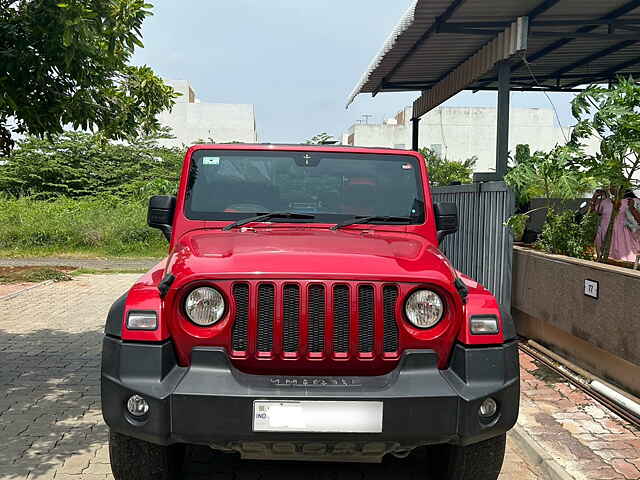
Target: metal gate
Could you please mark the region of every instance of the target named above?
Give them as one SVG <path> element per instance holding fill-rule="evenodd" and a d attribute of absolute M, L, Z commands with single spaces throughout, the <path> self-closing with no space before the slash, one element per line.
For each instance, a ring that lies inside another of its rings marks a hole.
<path fill-rule="evenodd" d="M 502 306 L 509 310 L 511 306 L 512 258 L 513 237 L 504 223 L 515 212 L 515 195 L 502 181 L 432 188 L 433 202 L 452 202 L 458 204 L 459 220 L 459 232 L 444 239 L 441 249 L 451 261 L 456 269 L 478 281 L 494 294 Z"/>

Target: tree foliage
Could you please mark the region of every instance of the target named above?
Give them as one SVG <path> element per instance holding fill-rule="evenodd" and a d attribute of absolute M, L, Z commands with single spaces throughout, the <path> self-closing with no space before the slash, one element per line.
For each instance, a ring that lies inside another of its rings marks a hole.
<path fill-rule="evenodd" d="M 595 184 L 594 179 L 579 166 L 582 154 L 579 148 L 574 145 L 557 146 L 548 152 L 537 151 L 531 155 L 529 145 L 517 145 L 512 165 L 505 177 L 505 182 L 515 192 L 519 207 L 524 211 L 532 198 L 546 198 L 546 207 L 516 214 L 509 218 L 505 224 L 510 228 L 518 242 L 524 233 L 530 214 L 538 210 L 547 209 L 547 225 L 541 236 L 547 239 L 543 249 L 552 253 L 557 253 L 561 251 L 584 252 L 585 244 L 577 239 L 569 247 L 562 235 L 556 235 L 561 229 L 556 226 L 565 225 L 568 217 L 555 215 L 551 208 L 552 199 L 559 199 L 563 201 L 577 198 L 592 189 Z M 575 235 L 573 229 L 569 235 Z"/>
<path fill-rule="evenodd" d="M 579 163 L 601 186 L 605 187 L 614 205 L 613 212 L 599 260 L 604 261 L 608 260 L 614 225 L 620 209 L 620 205 L 626 191 L 638 187 L 637 176 L 640 171 L 640 85 L 632 78 L 621 78 L 609 88 L 593 85 L 575 97 L 572 103 L 573 114 L 579 121 L 572 134 L 572 144 L 579 147 L 584 139 L 594 135 L 601 139 L 600 151 L 594 155 L 585 155 Z"/>
<path fill-rule="evenodd" d="M 424 148 L 419 151 L 425 158 L 428 166 L 430 183 L 433 186 L 445 186 L 457 183 L 465 184 L 472 183 L 472 178 L 475 164 L 477 163 L 477 157 L 473 157 L 461 162 L 448 160 L 442 157 L 428 148 Z"/>
<path fill-rule="evenodd" d="M 519 200 L 527 202 L 532 198 L 542 197 L 546 199 L 548 207 L 552 199 L 569 200 L 578 197 L 593 188 L 595 179 L 578 166 L 582 154 L 578 148 L 572 145 L 564 146 L 557 146 L 547 153 L 538 151 L 531 155 L 527 155 L 527 149 L 521 149 L 516 158 L 516 163 L 505 176 L 505 182 L 518 193 Z"/>
<path fill-rule="evenodd" d="M 310 139 L 306 141 L 306 144 L 317 144 L 319 145 L 327 143 L 333 140 L 333 136 L 325 132 L 323 132 L 314 136 Z"/>
<path fill-rule="evenodd" d="M 142 47 L 141 30 L 144 19 L 151 14 L 152 5 L 139 0 L 0 0 L 0 154 L 8 154 L 12 146 L 11 132 L 41 136 L 61 133 L 66 125 L 87 131 L 100 131 L 109 139 L 129 139 L 158 130 L 157 114 L 172 107 L 176 93 L 146 66 L 136 67 L 128 64 L 136 47 Z"/>
<path fill-rule="evenodd" d="M 50 199 L 58 197 L 75 198 L 107 194 L 116 196 L 145 198 L 151 195 L 176 192 L 183 158 L 182 150 L 157 146 L 156 137 L 144 137 L 127 144 L 109 142 L 100 134 L 66 132 L 48 139 L 29 137 L 19 143 L 16 149 L 0 166 L 0 190 L 13 197 L 27 196 L 38 199 Z"/>

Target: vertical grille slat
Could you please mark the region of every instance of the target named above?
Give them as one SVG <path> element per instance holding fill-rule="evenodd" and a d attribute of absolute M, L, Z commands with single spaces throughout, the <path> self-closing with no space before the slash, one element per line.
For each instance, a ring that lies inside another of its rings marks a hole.
<path fill-rule="evenodd" d="M 246 284 L 238 284 L 233 287 L 233 293 L 236 311 L 232 332 L 232 348 L 236 351 L 247 351 L 248 347 L 248 333 L 249 299 L 249 286 Z"/>
<path fill-rule="evenodd" d="M 308 325 L 309 351 L 313 353 L 319 353 L 324 351 L 324 341 L 325 319 L 326 314 L 325 309 L 325 289 L 323 285 L 312 285 L 309 289 L 309 294 L 308 313 L 309 321 Z"/>
<path fill-rule="evenodd" d="M 374 340 L 374 290 L 372 286 L 361 286 L 358 292 L 358 296 L 359 332 L 359 352 L 366 353 L 373 352 Z"/>
<path fill-rule="evenodd" d="M 283 344 L 284 352 L 289 353 L 297 352 L 299 347 L 299 332 L 300 310 L 300 289 L 298 285 L 286 284 L 283 290 Z"/>
<path fill-rule="evenodd" d="M 275 290 L 273 285 L 260 285 L 258 291 L 258 315 L 257 348 L 258 352 L 271 352 L 273 345 L 274 311 L 274 304 Z"/>
<path fill-rule="evenodd" d="M 350 330 L 349 326 L 350 320 L 349 295 L 349 287 L 346 285 L 338 285 L 334 287 L 333 297 L 334 295 L 334 335 L 333 337 L 334 351 L 338 353 L 347 353 L 349 350 L 349 334 Z"/>
<path fill-rule="evenodd" d="M 398 328 L 395 316 L 395 312 L 398 296 L 398 289 L 394 286 L 388 286 L 383 288 L 384 332 L 383 338 L 384 352 L 387 353 L 397 352 L 398 348 Z"/>

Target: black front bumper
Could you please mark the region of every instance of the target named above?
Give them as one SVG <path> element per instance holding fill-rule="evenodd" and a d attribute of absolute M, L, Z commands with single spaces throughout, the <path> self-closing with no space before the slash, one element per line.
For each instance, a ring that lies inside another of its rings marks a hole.
<path fill-rule="evenodd" d="M 113 431 L 158 444 L 187 443 L 209 445 L 224 449 L 241 450 L 247 446 L 286 445 L 339 445 L 354 445 L 362 451 L 405 451 L 423 445 L 442 443 L 468 445 L 505 433 L 516 423 L 519 404 L 519 370 L 516 342 L 497 347 L 469 348 L 459 345 L 455 347 L 450 367 L 446 370 L 437 369 L 437 355 L 429 350 L 406 351 L 397 369 L 387 375 L 371 377 L 290 377 L 245 374 L 232 367 L 223 348 L 197 348 L 192 351 L 192 367 L 178 367 L 171 341 L 160 345 L 123 342 L 113 337 L 104 337 L 102 366 L 102 410 L 106 422 Z M 272 400 L 374 400 L 383 402 L 383 432 L 374 434 L 310 433 L 274 433 L 252 432 L 253 401 Z M 126 412 L 126 402 L 132 394 L 141 394 L 150 404 L 149 415 L 142 421 L 136 420 Z M 480 403 L 489 396 L 493 397 L 499 404 L 498 417 L 482 422 L 478 414 Z"/>

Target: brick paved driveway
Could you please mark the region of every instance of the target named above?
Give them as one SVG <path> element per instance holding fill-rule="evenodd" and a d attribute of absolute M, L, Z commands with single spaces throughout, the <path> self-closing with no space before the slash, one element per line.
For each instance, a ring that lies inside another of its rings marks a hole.
<path fill-rule="evenodd" d="M 0 301 L 0 479 L 26 479 L 87 480 L 111 478 L 107 445 L 107 430 L 100 413 L 99 383 L 100 345 L 104 319 L 111 303 L 132 284 L 138 275 L 86 275 L 69 282 L 58 283 L 35 289 L 8 300 Z M 419 465 L 393 461 L 381 466 L 365 466 L 350 464 L 284 464 L 280 462 L 239 462 L 232 457 L 219 455 L 206 449 L 191 449 L 188 454 L 191 461 L 183 480 L 262 479 L 337 479 L 416 478 L 427 480 Z M 542 478 L 521 456 L 515 446 L 511 445 L 502 478 L 524 480 Z"/>

